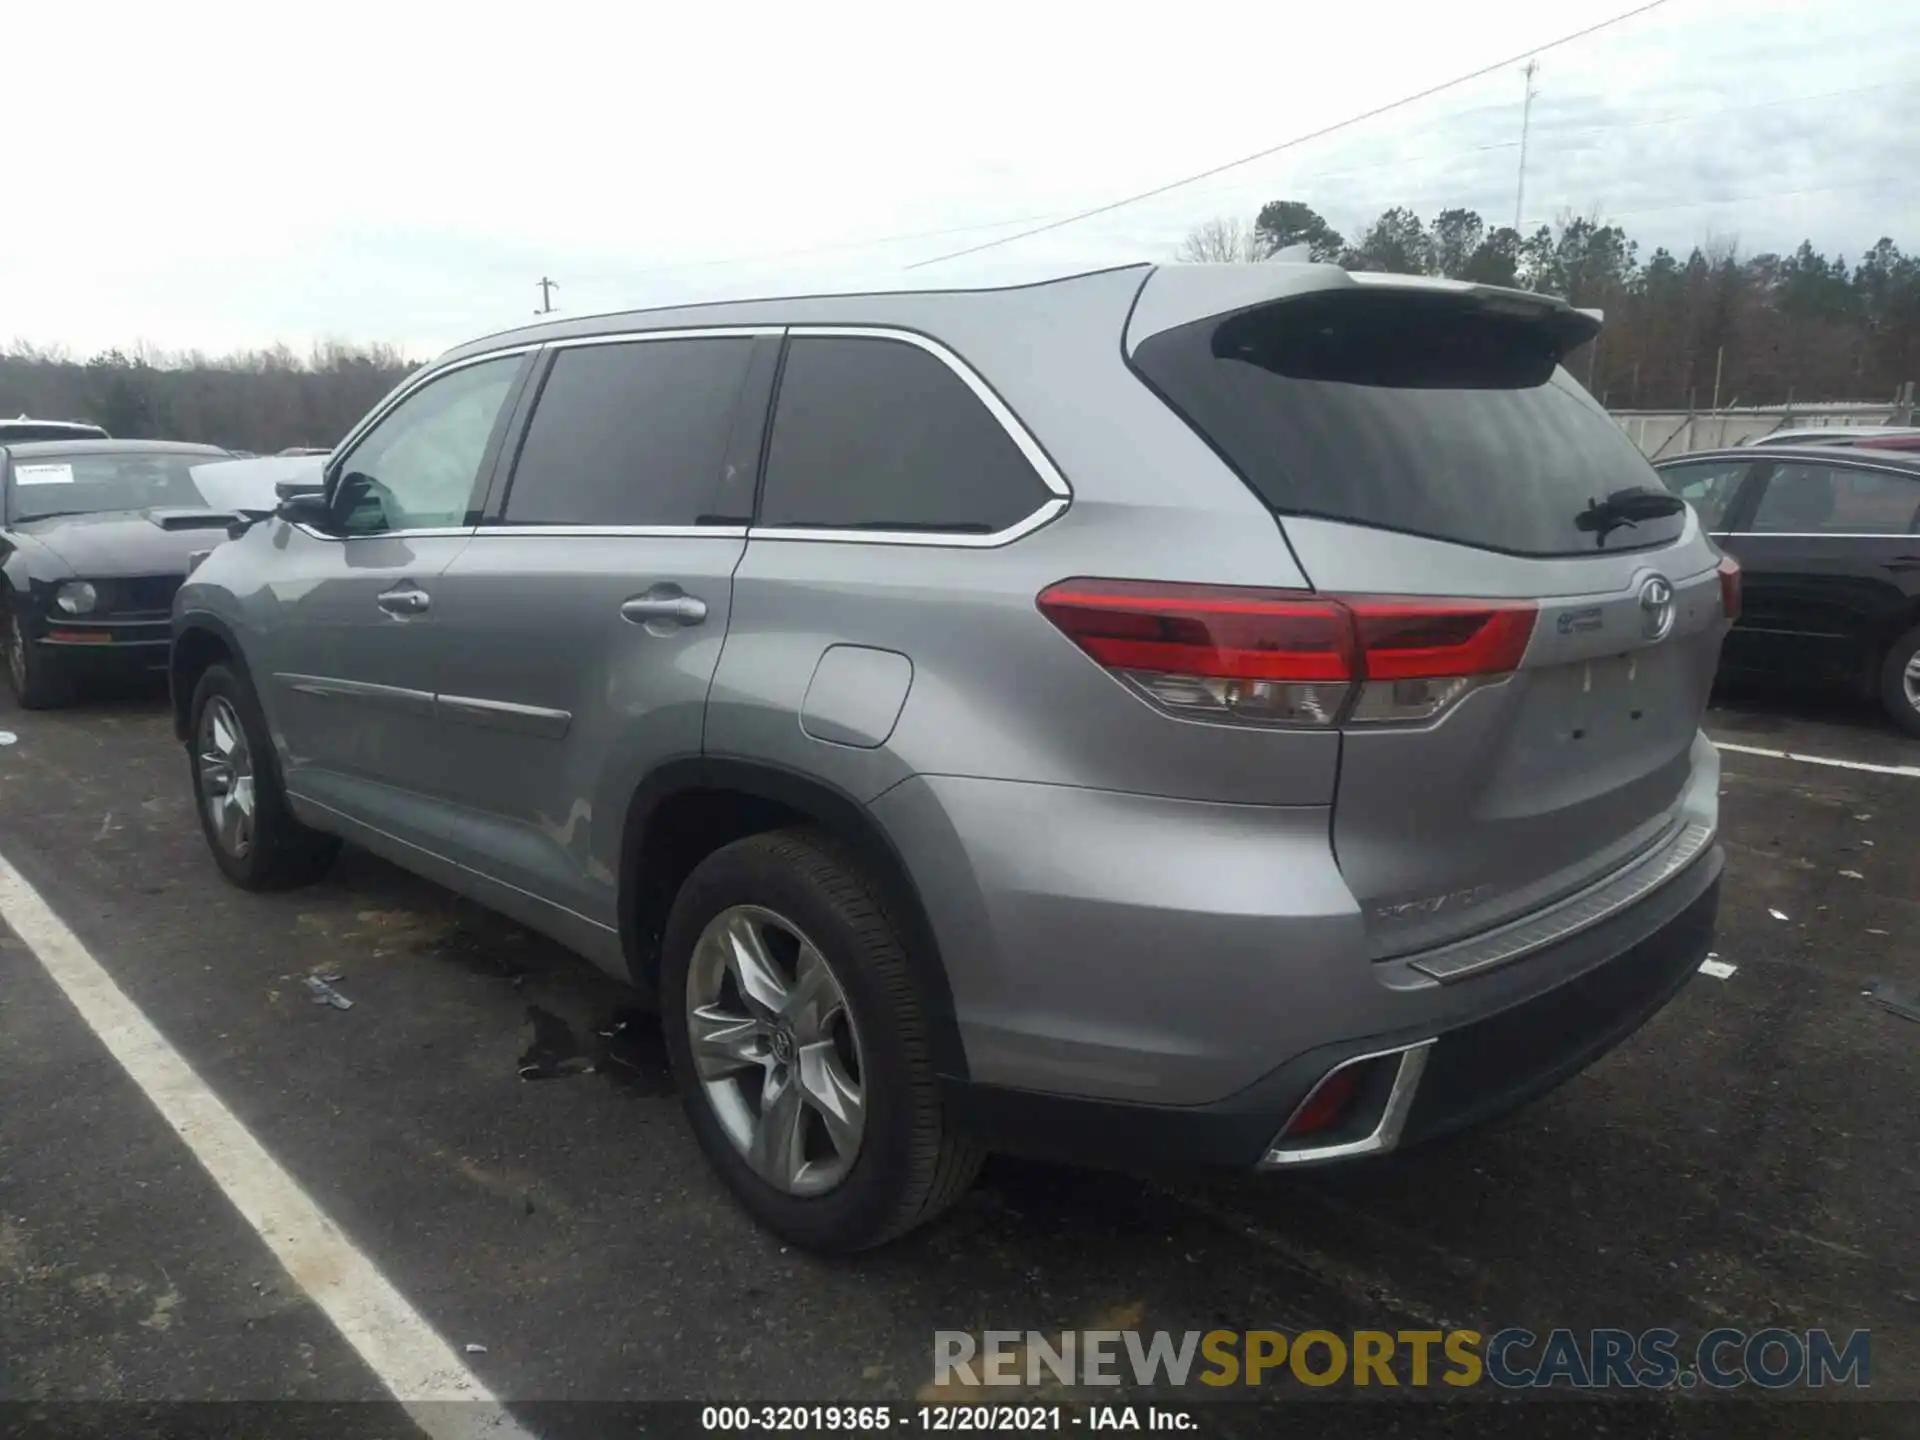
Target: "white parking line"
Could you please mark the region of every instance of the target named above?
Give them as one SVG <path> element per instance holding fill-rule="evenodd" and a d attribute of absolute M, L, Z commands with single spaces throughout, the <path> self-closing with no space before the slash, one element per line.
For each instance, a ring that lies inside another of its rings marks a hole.
<path fill-rule="evenodd" d="M 16 869 L 0 856 L 0 918 L 32 952 L 88 1025 L 300 1286 L 414 1420 L 434 1440 L 531 1440 L 496 1398 L 367 1257 L 349 1240 L 194 1071 Z"/>
<path fill-rule="evenodd" d="M 1887 765 L 1736 744 L 1714 740 L 1714 744 L 1720 751 L 1886 775 L 1920 778 L 1920 766 Z"/>

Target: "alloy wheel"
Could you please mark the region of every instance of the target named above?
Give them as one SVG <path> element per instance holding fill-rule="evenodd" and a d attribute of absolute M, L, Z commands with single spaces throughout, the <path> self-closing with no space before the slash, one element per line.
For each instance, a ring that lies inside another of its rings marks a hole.
<path fill-rule="evenodd" d="M 742 905 L 725 909 L 706 926 L 692 950 L 686 993 L 686 1023 L 694 1066 L 705 1096 L 728 1139 L 761 1180 L 795 1197 L 823 1194 L 844 1181 L 859 1154 L 868 1106 L 860 1040 L 844 990 L 819 949 L 791 922 L 763 907 Z"/>
<path fill-rule="evenodd" d="M 1908 662 L 1903 673 L 1903 688 L 1908 705 L 1920 712 L 1920 653 L 1916 653 Z"/>
<path fill-rule="evenodd" d="M 256 796 L 255 772 L 244 729 L 230 701 L 216 694 L 204 706 L 199 727 L 197 756 L 203 800 L 212 832 L 223 851 L 237 860 L 246 857 L 253 845 Z"/>

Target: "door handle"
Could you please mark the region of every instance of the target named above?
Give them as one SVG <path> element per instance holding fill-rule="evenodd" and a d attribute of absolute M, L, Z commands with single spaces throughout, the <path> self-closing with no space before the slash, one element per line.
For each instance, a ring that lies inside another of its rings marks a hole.
<path fill-rule="evenodd" d="M 387 613 L 398 616 L 415 615 L 426 612 L 430 607 L 430 595 L 417 587 L 404 588 L 397 588 L 384 592 L 377 597 L 376 603 Z"/>
<path fill-rule="evenodd" d="M 626 601 L 620 607 L 621 617 L 631 622 L 644 625 L 660 621 L 667 621 L 685 625 L 692 625 L 704 622 L 709 609 L 704 601 L 695 596 L 660 590 Z"/>

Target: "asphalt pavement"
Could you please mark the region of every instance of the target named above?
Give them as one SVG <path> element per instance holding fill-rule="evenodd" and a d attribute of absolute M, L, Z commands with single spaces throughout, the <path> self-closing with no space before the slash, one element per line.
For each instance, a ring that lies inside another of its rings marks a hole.
<path fill-rule="evenodd" d="M 279 896 L 248 896 L 223 883 L 204 850 L 162 696 L 147 691 L 32 715 L 1 703 L 0 850 L 194 1072 L 495 1394 L 519 1411 L 545 1402 L 680 1399 L 905 1402 L 927 1395 L 935 1330 L 1585 1328 L 1870 1328 L 1873 1395 L 1920 1402 L 1920 1024 L 1874 1003 L 1873 986 L 1920 992 L 1920 776 L 1725 753 L 1726 875 L 1717 952 L 1733 974 L 1700 977 L 1624 1046 L 1547 1098 L 1482 1133 L 1358 1169 L 1283 1177 L 1110 1175 L 1001 1159 L 948 1218 L 879 1253 L 836 1263 L 793 1252 L 751 1225 L 713 1180 L 683 1124 L 654 1023 L 580 960 L 439 889 L 353 850 L 319 886 Z M 405 1433 L 378 1377 L 263 1243 L 21 941 L 0 928 L 0 1401 L 304 1400 L 330 1433 Z M 1856 708 L 1742 694 L 1714 709 L 1708 730 L 1727 744 L 1896 768 L 1920 766 L 1920 747 Z M 1915 1433 L 1920 1407 L 1804 1402 L 1770 1412 L 1767 1428 L 1856 1436 Z M 331 975 L 349 1010 L 311 1003 L 306 976 Z"/>

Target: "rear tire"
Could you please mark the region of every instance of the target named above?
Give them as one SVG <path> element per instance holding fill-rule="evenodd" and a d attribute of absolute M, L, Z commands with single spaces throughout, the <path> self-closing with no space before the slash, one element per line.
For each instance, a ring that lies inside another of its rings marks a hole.
<path fill-rule="evenodd" d="M 187 747 L 196 811 L 212 856 L 225 876 L 240 888 L 256 891 L 282 889 L 308 883 L 322 876 L 338 853 L 339 841 L 299 823 L 288 806 L 264 717 L 250 683 L 226 664 L 214 664 L 201 675 L 189 705 L 190 726 Z"/>
<path fill-rule="evenodd" d="M 933 1218 L 965 1192 L 978 1172 L 984 1152 L 944 1128 L 925 1015 L 911 980 L 903 942 L 886 908 L 883 889 L 845 848 L 815 830 L 791 829 L 756 835 L 720 848 L 695 868 L 675 898 L 665 929 L 661 976 L 662 1017 L 675 1078 L 698 1143 L 735 1197 L 756 1220 L 791 1243 L 822 1253 L 851 1253 L 879 1245 Z M 793 1098 L 792 1143 L 760 1146 L 776 1097 L 789 1085 Z M 822 1040 L 805 1017 L 832 1014 L 845 1028 Z M 758 938 L 763 969 L 737 959 L 742 936 Z M 858 1099 L 857 1143 L 848 1155 L 850 1104 L 837 1101 Z M 812 988 L 831 998 L 807 1004 L 789 998 Z M 694 1026 L 707 1038 L 696 1063 Z M 741 964 L 762 979 L 741 985 Z M 781 1155 L 802 1157 L 782 1174 Z"/>
<path fill-rule="evenodd" d="M 1894 724 L 1909 734 L 1920 736 L 1920 626 L 1915 626 L 1894 642 L 1883 661 L 1880 680 L 1880 698 L 1883 707 Z"/>
<path fill-rule="evenodd" d="M 40 710 L 60 707 L 71 703 L 73 696 L 70 680 L 56 661 L 47 655 L 44 648 L 28 641 L 18 611 L 9 609 L 4 632 L 0 632 L 0 645 L 4 645 L 8 684 L 21 709 Z"/>

